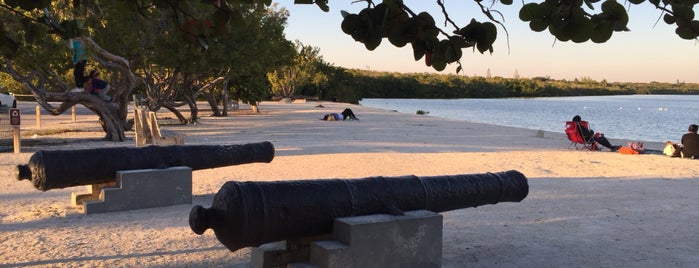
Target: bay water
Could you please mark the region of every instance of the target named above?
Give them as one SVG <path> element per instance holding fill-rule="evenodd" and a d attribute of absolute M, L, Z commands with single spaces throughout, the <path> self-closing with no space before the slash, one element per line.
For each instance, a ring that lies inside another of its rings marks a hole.
<path fill-rule="evenodd" d="M 430 116 L 475 122 L 563 133 L 566 121 L 570 121 L 576 114 L 589 122 L 592 129 L 605 134 L 608 138 L 635 141 L 663 142 L 668 141 L 679 142 L 682 135 L 686 133 L 690 124 L 699 124 L 699 95 L 618 95 L 614 96 L 551 97 L 531 98 L 471 99 L 361 99 L 360 105 L 411 114 L 415 114 L 420 110 Z"/>

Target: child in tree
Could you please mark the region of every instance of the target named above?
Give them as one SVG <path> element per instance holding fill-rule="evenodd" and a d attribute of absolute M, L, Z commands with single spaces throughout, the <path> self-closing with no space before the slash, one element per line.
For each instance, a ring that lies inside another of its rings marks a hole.
<path fill-rule="evenodd" d="M 89 75 L 85 79 L 85 83 L 86 85 L 85 92 L 96 95 L 105 101 L 109 102 L 113 99 L 106 94 L 110 89 L 110 85 L 105 81 L 98 78 L 100 73 L 96 70 L 92 70 Z"/>
<path fill-rule="evenodd" d="M 75 87 L 74 92 L 79 92 L 83 90 L 85 75 L 84 76 L 86 61 L 85 51 L 81 39 L 77 38 L 77 34 L 72 38 L 70 40 L 70 46 L 72 50 L 74 67 L 73 74 L 74 72 Z"/>

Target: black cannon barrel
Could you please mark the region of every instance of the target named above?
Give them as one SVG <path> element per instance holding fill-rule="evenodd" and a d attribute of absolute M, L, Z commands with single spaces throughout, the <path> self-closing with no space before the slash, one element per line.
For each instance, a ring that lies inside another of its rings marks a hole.
<path fill-rule="evenodd" d="M 411 176 L 395 177 L 373 177 L 361 179 L 338 179 L 262 182 L 226 182 L 214 197 L 211 208 L 193 207 L 189 217 L 189 224 L 194 233 L 202 234 L 209 228 L 213 229 L 218 240 L 232 251 L 242 248 L 277 241 L 297 239 L 331 233 L 334 218 L 382 213 L 389 214 L 398 214 L 404 211 L 424 209 L 436 212 L 441 212 L 501 202 L 519 202 L 527 196 L 529 190 L 527 179 L 522 173 L 513 170 L 497 173 L 424 177 Z"/>
<path fill-rule="evenodd" d="M 42 191 L 84 185 L 98 184 L 115 181 L 116 172 L 121 170 L 156 169 L 178 166 L 186 166 L 196 170 L 259 162 L 271 162 L 274 157 L 274 146 L 269 141 L 239 145 L 186 145 L 106 148 L 77 150 L 38 151 L 32 155 L 27 165 L 18 165 L 16 171 L 17 180 L 30 180 L 37 189 Z"/>

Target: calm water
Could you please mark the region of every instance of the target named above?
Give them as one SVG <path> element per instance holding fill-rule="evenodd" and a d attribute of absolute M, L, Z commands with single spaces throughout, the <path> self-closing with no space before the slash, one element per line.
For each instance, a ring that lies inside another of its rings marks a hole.
<path fill-rule="evenodd" d="M 589 121 L 592 129 L 610 138 L 630 140 L 663 142 L 667 140 L 678 141 L 692 123 L 699 124 L 699 95 L 625 95 L 621 96 L 552 97 L 540 98 L 473 99 L 362 99 L 360 105 L 413 114 L 420 110 L 429 112 L 429 116 L 448 118 L 460 120 L 557 132 L 563 132 L 565 122 L 571 120 L 574 115 L 578 114 L 585 120 Z"/>

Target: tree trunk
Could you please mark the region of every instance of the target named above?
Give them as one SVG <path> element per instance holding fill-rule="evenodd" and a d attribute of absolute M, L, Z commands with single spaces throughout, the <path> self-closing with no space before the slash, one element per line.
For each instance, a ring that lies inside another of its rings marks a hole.
<path fill-rule="evenodd" d="M 197 122 L 198 118 L 198 108 L 195 101 L 191 96 L 190 94 L 184 94 L 185 103 L 186 102 L 190 109 L 190 117 L 189 122 L 193 124 Z"/>
<path fill-rule="evenodd" d="M 111 53 L 100 46 L 90 38 L 81 38 L 85 44 L 94 52 L 93 57 L 95 61 L 99 62 L 101 66 L 114 72 L 113 76 L 119 79 L 111 79 L 112 89 L 111 94 L 116 101 L 108 104 L 97 97 L 88 94 L 78 93 L 86 95 L 92 99 L 91 104 L 96 104 L 91 109 L 100 117 L 99 121 L 106 134 L 105 139 L 111 141 L 125 141 L 125 130 L 128 128 L 126 118 L 128 114 L 128 105 L 129 98 L 136 83 L 136 76 L 132 71 L 128 60 L 120 56 Z"/>
<path fill-rule="evenodd" d="M 213 116 L 218 117 L 222 116 L 216 100 L 215 95 L 210 92 L 208 92 L 204 94 L 206 99 L 212 110 L 213 114 Z"/>
<path fill-rule="evenodd" d="M 53 93 L 41 98 L 37 98 L 37 102 L 41 107 L 52 115 L 58 115 L 62 114 L 75 105 L 81 104 L 99 116 L 98 122 L 105 133 L 104 139 L 108 141 L 125 141 L 125 131 L 128 127 L 124 117 L 120 115 L 121 109 L 127 109 L 122 107 L 117 103 L 108 103 L 96 96 L 84 93 L 69 93 L 59 94 Z M 54 107 L 48 102 L 60 101 L 61 103 L 58 107 Z"/>
<path fill-rule="evenodd" d="M 165 104 L 164 103 L 163 107 L 172 112 L 178 119 L 180 123 L 184 125 L 190 122 L 189 121 L 189 120 L 179 111 L 173 105 Z"/>
<path fill-rule="evenodd" d="M 228 79 L 226 79 L 223 84 L 222 89 L 222 101 L 223 107 L 222 112 L 222 116 L 227 117 L 228 115 L 229 100 L 228 91 Z"/>
<path fill-rule="evenodd" d="M 117 109 L 111 109 L 118 105 L 114 104 L 104 106 L 100 105 L 101 108 L 106 107 L 108 108 L 104 109 L 100 109 L 100 112 L 98 112 L 99 117 L 99 122 L 103 129 L 105 133 L 105 140 L 110 141 L 125 141 L 125 123 L 118 114 Z"/>

